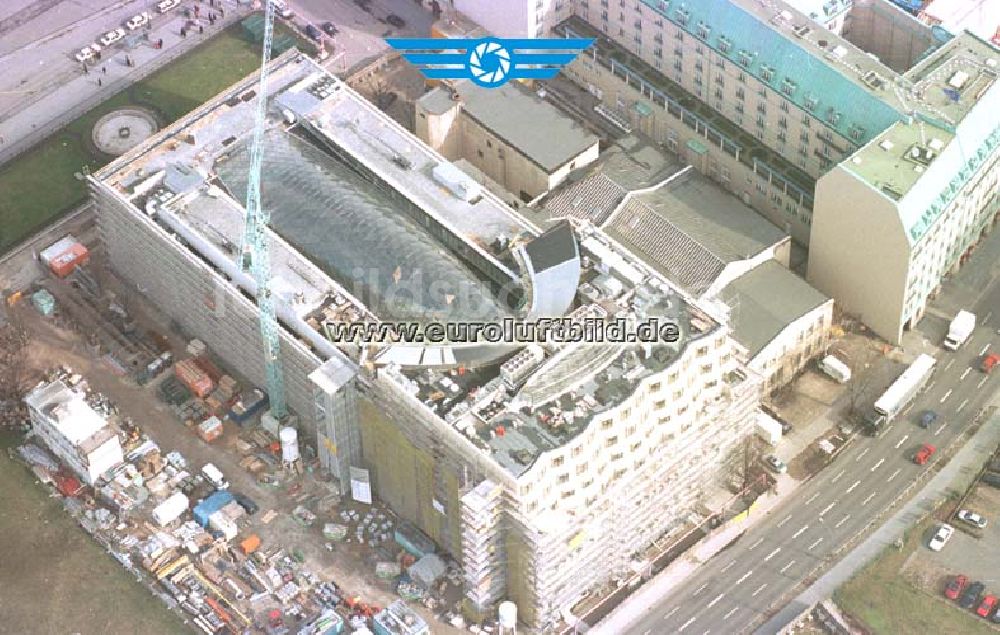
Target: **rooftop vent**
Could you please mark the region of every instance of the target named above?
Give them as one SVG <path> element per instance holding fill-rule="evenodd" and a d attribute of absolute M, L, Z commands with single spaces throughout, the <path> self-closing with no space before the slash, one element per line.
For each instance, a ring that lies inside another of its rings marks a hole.
<path fill-rule="evenodd" d="M 943 149 L 944 145 L 943 141 L 936 137 L 931 139 L 928 143 L 928 147 L 936 152 L 938 152 Z"/>
<path fill-rule="evenodd" d="M 886 83 L 885 79 L 875 71 L 870 71 L 862 77 L 864 83 L 871 88 L 876 89 L 882 89 Z"/>
<path fill-rule="evenodd" d="M 836 59 L 841 60 L 847 55 L 848 49 L 842 45 L 838 45 L 831 49 L 828 55 L 831 59 Z"/>
<path fill-rule="evenodd" d="M 887 139 L 882 141 L 879 145 L 879 147 L 883 149 L 884 151 L 888 151 L 892 149 L 895 145 L 889 140 Z"/>
<path fill-rule="evenodd" d="M 909 150 L 906 155 L 907 159 L 915 163 L 923 165 L 929 165 L 937 155 L 936 151 L 918 144 L 914 144 Z"/>
<path fill-rule="evenodd" d="M 949 86 L 957 90 L 961 89 L 967 82 L 970 77 L 968 73 L 960 70 L 955 72 L 948 81 Z"/>

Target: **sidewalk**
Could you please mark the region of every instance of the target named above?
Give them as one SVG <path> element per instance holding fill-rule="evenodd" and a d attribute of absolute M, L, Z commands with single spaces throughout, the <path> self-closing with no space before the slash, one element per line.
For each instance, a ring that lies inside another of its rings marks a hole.
<path fill-rule="evenodd" d="M 102 59 L 88 64 L 89 74 L 84 74 L 81 67 L 77 74 L 56 88 L 6 119 L 0 122 L 0 136 L 3 140 L 0 150 L 0 165 L 20 154 L 84 113 L 198 45 L 250 13 L 248 4 L 237 5 L 236 0 L 219 0 L 226 14 L 211 26 L 205 21 L 204 34 L 199 34 L 196 28 L 190 29 L 187 37 L 181 37 L 180 30 L 186 19 L 181 11 L 175 12 L 169 21 L 158 21 L 155 28 L 149 32 L 149 41 L 140 41 L 132 50 L 120 43 L 104 49 Z M 150 42 L 163 39 L 163 49 L 154 49 Z M 210 10 L 206 2 L 202 5 L 203 17 Z M 126 65 L 126 55 L 135 63 L 131 67 Z"/>
<path fill-rule="evenodd" d="M 831 595 L 833 591 L 872 561 L 886 548 L 895 543 L 913 523 L 953 491 L 963 491 L 975 476 L 975 470 L 966 471 L 968 467 L 979 464 L 986 460 L 1000 442 L 1000 412 L 981 424 L 979 429 L 922 489 L 863 542 L 849 553 L 813 584 L 786 606 L 773 618 L 756 631 L 754 635 L 771 635 L 779 632 L 803 613 L 807 609 Z M 1000 395 L 996 395 L 986 406 L 1000 406 Z"/>

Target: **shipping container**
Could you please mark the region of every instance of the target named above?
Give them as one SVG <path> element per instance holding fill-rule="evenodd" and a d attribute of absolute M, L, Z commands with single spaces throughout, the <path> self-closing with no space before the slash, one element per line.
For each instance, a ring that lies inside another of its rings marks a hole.
<path fill-rule="evenodd" d="M 432 540 L 423 533 L 414 525 L 408 522 L 403 522 L 395 528 L 394 537 L 395 541 L 408 552 L 418 558 L 435 552 L 435 546 Z"/>
<path fill-rule="evenodd" d="M 65 236 L 48 247 L 39 254 L 40 258 L 44 264 L 49 265 L 57 257 L 67 252 L 73 245 L 79 242 L 72 234 Z"/>
<path fill-rule="evenodd" d="M 52 259 L 49 264 L 50 268 L 55 275 L 60 278 L 64 278 L 70 274 L 77 266 L 85 265 L 89 260 L 89 252 L 85 246 L 80 243 L 74 243 L 68 250 Z"/>
<path fill-rule="evenodd" d="M 229 492 L 223 491 L 217 491 L 200 502 L 195 507 L 193 513 L 196 521 L 203 527 L 208 527 L 209 518 L 227 504 L 233 500 L 232 496 Z"/>
<path fill-rule="evenodd" d="M 186 359 L 176 363 L 174 367 L 177 378 L 197 396 L 203 398 L 210 394 L 214 386 L 210 377 L 190 359 Z"/>
<path fill-rule="evenodd" d="M 253 391 L 241 394 L 238 400 L 229 411 L 230 418 L 238 424 L 242 425 L 252 418 L 266 407 L 268 403 L 267 395 L 258 389 L 253 389 Z"/>

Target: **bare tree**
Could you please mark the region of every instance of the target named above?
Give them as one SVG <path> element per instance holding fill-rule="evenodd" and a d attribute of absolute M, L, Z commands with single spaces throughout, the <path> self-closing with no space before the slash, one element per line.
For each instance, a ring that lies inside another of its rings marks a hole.
<path fill-rule="evenodd" d="M 28 377 L 27 350 L 31 340 L 30 333 L 21 320 L 17 311 L 10 311 L 7 315 L 7 322 L 0 329 L 0 402 L 9 403 L 16 403 L 20 401 L 25 390 Z"/>
<path fill-rule="evenodd" d="M 869 392 L 874 380 L 874 375 L 872 368 L 878 354 L 870 348 L 866 348 L 847 359 L 848 364 L 851 369 L 851 379 L 847 386 L 848 394 L 849 416 L 856 417 L 863 410 L 862 406 L 870 396 Z"/>

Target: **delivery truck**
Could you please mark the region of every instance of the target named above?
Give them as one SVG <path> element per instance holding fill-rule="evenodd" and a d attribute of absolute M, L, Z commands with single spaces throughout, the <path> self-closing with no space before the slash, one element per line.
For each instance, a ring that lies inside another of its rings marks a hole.
<path fill-rule="evenodd" d="M 973 313 L 963 310 L 958 312 L 951 322 L 943 344 L 945 348 L 952 351 L 956 350 L 964 344 L 972 333 L 976 325 L 976 317 Z"/>

